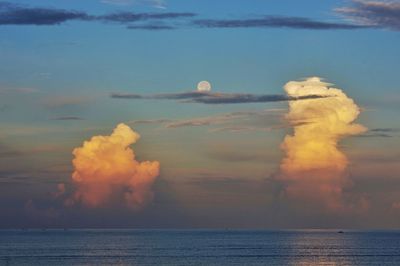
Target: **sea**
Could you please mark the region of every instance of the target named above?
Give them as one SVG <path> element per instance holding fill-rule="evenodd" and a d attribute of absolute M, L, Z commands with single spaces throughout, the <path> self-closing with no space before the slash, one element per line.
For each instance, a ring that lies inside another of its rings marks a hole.
<path fill-rule="evenodd" d="M 400 231 L 296 230 L 269 231 L 263 230 L 126 230 L 62 229 L 64 230 L 0 230 L 0 265 L 159 265 L 310 265 L 400 265 Z"/>

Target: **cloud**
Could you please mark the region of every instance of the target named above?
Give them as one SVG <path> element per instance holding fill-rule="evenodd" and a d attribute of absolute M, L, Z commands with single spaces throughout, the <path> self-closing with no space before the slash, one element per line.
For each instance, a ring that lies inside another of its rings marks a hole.
<path fill-rule="evenodd" d="M 6 2 L 0 2 L 0 25 L 58 25 L 70 21 L 88 21 L 111 22 L 115 22 L 127 25 L 129 29 L 144 29 L 151 30 L 172 29 L 172 26 L 155 24 L 143 25 L 129 25 L 128 23 L 153 20 L 157 21 L 174 19 L 189 18 L 196 16 L 196 13 L 182 12 L 181 13 L 175 12 L 141 13 L 129 12 L 120 12 L 102 15 L 91 15 L 85 12 L 52 8 L 40 8 L 27 6 Z M 163 6 L 161 1 L 152 1 L 157 2 L 159 7 Z M 117 1 L 120 3 L 127 2 L 125 1 Z"/>
<path fill-rule="evenodd" d="M 265 127 L 259 126 L 231 126 L 221 127 L 210 130 L 210 132 L 225 132 L 238 133 L 249 132 L 258 131 L 265 132 L 269 132 L 273 130 L 281 129 L 289 127 L 286 125 L 276 125 L 274 126 Z"/>
<path fill-rule="evenodd" d="M 119 13 L 107 14 L 109 15 L 98 16 L 97 19 L 102 20 L 109 22 L 115 22 L 124 23 L 141 21 L 150 20 L 171 19 L 182 18 L 192 17 L 196 16 L 196 14 L 187 12 L 181 13 L 174 12 L 152 13 L 144 13 L 124 12 L 117 12 Z"/>
<path fill-rule="evenodd" d="M 166 1 L 164 0 L 148 0 L 144 1 L 150 3 L 153 7 L 162 9 L 166 9 Z"/>
<path fill-rule="evenodd" d="M 322 30 L 349 30 L 362 28 L 364 26 L 349 24 L 341 23 L 337 23 L 317 21 L 307 18 L 297 17 L 275 16 L 262 16 L 264 17 L 245 19 L 201 19 L 193 21 L 194 25 L 207 28 L 286 28 L 299 29 Z"/>
<path fill-rule="evenodd" d="M 148 120 L 135 120 L 130 123 L 137 125 L 135 124 L 159 124 L 166 123 L 174 121 L 175 120 L 167 119 L 150 119 Z"/>
<path fill-rule="evenodd" d="M 164 99 L 169 100 L 184 100 L 183 103 L 191 103 L 214 104 L 229 104 L 252 103 L 278 102 L 285 101 L 293 101 L 311 99 L 322 98 L 328 96 L 322 95 L 304 95 L 298 96 L 276 95 L 258 95 L 254 94 L 232 93 L 224 93 L 202 92 L 194 91 L 192 92 L 173 93 L 165 94 L 161 94 L 145 95 L 125 93 L 113 93 L 109 96 L 112 98 L 121 99 L 147 99 L 160 100 Z"/>
<path fill-rule="evenodd" d="M 172 30 L 176 29 L 176 27 L 168 25 L 151 24 L 147 24 L 145 25 L 131 25 L 127 26 L 127 29 L 138 30 L 148 30 L 152 31 L 165 30 Z"/>
<path fill-rule="evenodd" d="M 372 133 L 366 132 L 368 133 L 361 134 L 356 137 L 367 138 L 373 137 L 390 138 L 394 136 L 384 133 Z"/>
<path fill-rule="evenodd" d="M 400 130 L 400 129 L 396 128 L 375 128 L 368 131 L 375 132 L 389 132 L 387 133 L 394 132 L 399 132 Z"/>
<path fill-rule="evenodd" d="M 74 157 L 73 161 L 74 171 L 72 176 L 72 180 L 76 190 L 71 198 L 66 201 L 67 206 L 80 202 L 89 207 L 98 207 L 108 202 L 113 197 L 117 197 L 122 194 L 127 205 L 133 209 L 140 209 L 153 198 L 152 186 L 159 173 L 159 161 L 148 161 L 140 162 L 136 160 L 134 152 L 130 145 L 136 143 L 141 136 L 125 124 L 119 124 L 110 136 L 94 136 L 89 141 L 85 141 L 82 146 L 74 149 L 73 152 Z"/>
<path fill-rule="evenodd" d="M 75 11 L 59 9 L 47 8 L 38 8 L 28 7 L 16 4 L 5 2 L 0 2 L 0 25 L 55 25 L 63 23 L 67 21 L 74 20 L 87 20 L 91 17 L 84 12 Z"/>
<path fill-rule="evenodd" d="M 142 120 L 136 120 L 129 122 L 135 125 L 140 124 L 163 124 L 167 128 L 193 127 L 198 126 L 206 126 L 223 124 L 241 118 L 250 116 L 251 114 L 255 114 L 258 112 L 236 112 L 234 113 L 228 113 L 216 115 L 205 117 L 192 118 L 186 119 L 164 119 Z"/>
<path fill-rule="evenodd" d="M 191 92 L 173 93 L 161 94 L 145 95 L 126 93 L 111 93 L 110 97 L 112 98 L 123 99 L 167 99 L 172 100 L 189 99 L 203 97 L 205 97 L 212 94 L 211 93 L 194 91 L 189 91 Z"/>
<path fill-rule="evenodd" d="M 121 6 L 127 6 L 135 4 L 142 4 L 151 6 L 157 8 L 164 9 L 166 8 L 166 4 L 164 0 L 102 0 L 101 3 L 108 4 L 116 5 Z"/>
<path fill-rule="evenodd" d="M 293 124 L 294 130 L 293 135 L 287 135 L 281 145 L 285 155 L 280 166 L 280 173 L 276 178 L 284 187 L 284 195 L 288 198 L 296 201 L 301 200 L 309 204 L 315 204 L 331 210 L 344 210 L 343 195 L 344 188 L 351 184 L 346 169 L 349 162 L 345 154 L 338 149 L 338 144 L 341 139 L 353 135 L 364 133 L 367 129 L 361 125 L 352 123 L 360 113 L 359 107 L 342 90 L 335 88 L 330 88 L 328 84 L 315 77 L 300 81 L 293 81 L 286 84 L 285 89 L 288 95 L 296 97 L 316 94 L 334 97 L 323 98 L 306 101 L 295 101 L 289 102 L 289 111 L 287 118 L 289 122 L 302 120 L 313 122 L 300 125 Z"/>
<path fill-rule="evenodd" d="M 283 109 L 264 109 L 266 110 L 248 111 L 242 111 L 220 114 L 204 117 L 200 117 L 185 119 L 165 119 L 143 120 L 136 120 L 129 122 L 134 125 L 143 124 L 162 124 L 165 128 L 170 129 L 188 127 L 215 126 L 208 131 L 213 132 L 229 131 L 233 132 L 254 131 L 270 131 L 276 129 L 286 128 L 288 124 L 282 124 L 281 117 Z M 264 124 L 269 124 L 274 124 L 267 127 Z"/>
<path fill-rule="evenodd" d="M 79 106 L 87 104 L 90 101 L 88 97 L 80 96 L 54 96 L 46 98 L 42 101 L 42 103 L 46 108 L 51 109 L 66 107 L 71 106 Z"/>
<path fill-rule="evenodd" d="M 363 26 L 367 26 L 383 28 L 399 31 L 400 29 L 400 1 L 375 1 L 357 0 L 353 0 L 351 6 L 347 7 L 343 7 L 335 9 L 338 14 L 342 15 L 346 18 L 358 24 Z"/>
<path fill-rule="evenodd" d="M 99 2 L 106 4 L 116 5 L 121 6 L 126 6 L 131 5 L 136 1 L 130 0 L 102 0 Z"/>
<path fill-rule="evenodd" d="M 34 155 L 36 156 L 41 153 L 51 152 L 58 151 L 58 149 L 56 146 L 50 145 L 36 146 L 36 147 L 21 149 L 15 149 L 7 146 L 0 143 L 0 158 L 7 158 L 20 157 Z"/>
<path fill-rule="evenodd" d="M 200 28 L 283 28 L 317 30 L 350 30 L 375 27 L 386 28 L 394 30 L 400 30 L 400 3 L 393 1 L 375 1 L 353 0 L 351 6 L 347 7 L 335 8 L 335 12 L 343 16 L 353 22 L 339 22 L 321 21 L 303 17 L 261 15 L 248 18 L 230 19 L 217 18 L 201 19 L 191 19 L 198 15 L 192 12 L 151 12 L 147 13 L 131 12 L 121 12 L 99 15 L 89 14 L 83 11 L 69 10 L 55 8 L 35 7 L 7 2 L 0 2 L 0 25 L 59 25 L 66 22 L 71 21 L 100 22 L 107 23 L 113 22 L 125 25 L 128 29 L 137 30 L 149 30 L 153 31 L 162 30 L 169 30 L 183 27 Z M 102 3 L 122 6 L 126 6 L 139 3 L 148 5 L 165 10 L 165 2 L 161 0 L 101 0 Z M 159 23 L 161 21 L 168 22 L 171 20 L 181 20 L 184 19 L 186 23 L 178 26 Z M 135 24 L 135 23 L 149 21 L 152 23 L 144 24 Z"/>
<path fill-rule="evenodd" d="M 75 116 L 58 116 L 60 117 L 55 117 L 50 120 L 54 120 L 63 121 L 74 120 L 85 120 L 81 117 Z"/>
<path fill-rule="evenodd" d="M 374 128 L 376 129 L 371 129 L 366 132 L 363 134 L 358 135 L 358 137 L 376 137 L 389 138 L 394 137 L 393 133 L 395 133 L 399 132 L 399 129 L 393 128 Z"/>
<path fill-rule="evenodd" d="M 326 96 L 314 95 L 308 95 L 295 97 L 282 95 L 264 95 L 242 94 L 226 94 L 216 93 L 218 94 L 213 94 L 206 97 L 200 97 L 192 99 L 186 102 L 190 102 L 208 104 L 229 104 L 252 103 L 257 103 L 274 102 L 289 101 L 293 101 L 311 99 L 321 98 Z"/>
<path fill-rule="evenodd" d="M 28 87 L 26 88 L 0 88 L 0 94 L 5 93 L 10 93 L 27 94 L 31 94 L 39 92 L 40 91 L 34 88 L 30 88 Z"/>
<path fill-rule="evenodd" d="M 168 128 L 192 127 L 195 126 L 206 126 L 224 124 L 241 118 L 250 116 L 250 114 L 251 113 L 244 113 L 238 112 L 236 113 L 230 113 L 205 117 L 188 119 L 184 120 L 180 120 L 172 122 L 166 123 L 165 127 Z M 254 112 L 251 114 L 255 114 Z"/>
<path fill-rule="evenodd" d="M 383 24 L 398 29 L 398 4 L 392 3 L 368 2 L 354 0 L 355 8 L 340 8 L 335 11 L 359 21 L 361 17 L 365 23 L 350 24 L 348 23 L 320 21 L 302 17 L 274 16 L 259 16 L 251 18 L 239 19 L 199 19 L 190 21 L 186 21 L 198 15 L 196 13 L 188 12 L 155 12 L 149 13 L 125 12 L 120 12 L 108 14 L 98 15 L 89 14 L 83 11 L 69 10 L 53 8 L 35 7 L 7 2 L 0 2 L 0 25 L 58 25 L 70 21 L 78 21 L 110 23 L 111 22 L 126 25 L 127 29 L 138 30 L 149 30 L 153 31 L 177 29 L 179 27 L 174 25 L 158 23 L 161 21 L 168 21 L 173 20 L 186 19 L 185 27 L 216 28 L 284 28 L 299 29 L 322 30 L 349 30 L 363 28 Z M 149 5 L 158 8 L 165 9 L 165 2 L 162 0 L 102 0 L 101 3 L 125 6 L 138 3 Z M 151 21 L 151 23 L 145 24 L 135 24 L 143 21 Z M 365 17 L 368 17 L 367 24 Z"/>

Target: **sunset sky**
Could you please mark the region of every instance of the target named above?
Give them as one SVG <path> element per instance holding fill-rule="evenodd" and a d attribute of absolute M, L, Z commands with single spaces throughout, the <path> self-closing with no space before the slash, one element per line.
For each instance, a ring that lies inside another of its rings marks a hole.
<path fill-rule="evenodd" d="M 22 0 L 0 2 L 0 228 L 43 227 L 222 228 L 400 228 L 400 1 L 321 0 L 219 0 Z M 197 91 L 199 81 L 209 81 L 212 91 Z"/>

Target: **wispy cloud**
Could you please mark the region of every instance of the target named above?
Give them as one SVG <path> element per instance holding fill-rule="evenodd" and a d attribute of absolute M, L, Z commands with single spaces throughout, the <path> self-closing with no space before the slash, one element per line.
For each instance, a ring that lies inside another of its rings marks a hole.
<path fill-rule="evenodd" d="M 369 26 L 381 28 L 385 28 L 393 30 L 398 31 L 400 30 L 400 1 L 376 1 L 356 0 L 352 0 L 352 5 L 335 9 L 337 13 L 342 15 L 346 18 L 360 25 L 365 26 Z"/>
<path fill-rule="evenodd" d="M 127 26 L 127 29 L 138 30 L 148 30 L 152 31 L 163 30 L 170 30 L 177 29 L 176 27 L 168 25 L 150 24 L 146 24 L 144 25 L 131 25 Z"/>
<path fill-rule="evenodd" d="M 0 2 L 0 25 L 55 25 L 63 23 L 67 21 L 74 20 L 85 20 L 89 19 L 89 15 L 84 12 L 50 8 L 40 8 L 28 7 L 16 4 L 5 2 Z"/>
<path fill-rule="evenodd" d="M 100 2 L 104 4 L 116 5 L 121 6 L 127 6 L 131 5 L 136 1 L 130 0 L 101 0 Z"/>
<path fill-rule="evenodd" d="M 204 117 L 191 118 L 185 119 L 164 119 L 142 120 L 136 120 L 129 122 L 136 125 L 139 124 L 162 124 L 166 128 L 176 128 L 187 127 L 208 126 L 222 124 L 226 123 L 232 120 L 241 118 L 247 115 L 243 114 L 238 112 L 236 113 L 227 113 Z M 254 113 L 258 112 L 249 112 L 249 115 Z"/>
<path fill-rule="evenodd" d="M 59 108 L 71 106 L 79 106 L 84 105 L 90 102 L 90 100 L 88 97 L 76 96 L 53 96 L 51 97 L 45 98 L 42 102 L 43 106 L 49 109 Z"/>
<path fill-rule="evenodd" d="M 257 115 L 261 112 L 253 111 L 255 112 L 241 112 L 229 113 L 211 116 L 208 117 L 194 118 L 176 121 L 167 123 L 165 126 L 167 128 L 192 127 L 195 126 L 206 126 L 224 124 L 229 122 L 235 120 L 245 117 L 248 117 L 253 115 Z"/>
<path fill-rule="evenodd" d="M 54 117 L 50 119 L 53 120 L 64 121 L 73 120 L 85 120 L 81 117 L 75 116 L 57 116 L 59 117 Z"/>
<path fill-rule="evenodd" d="M 255 126 L 233 126 L 221 127 L 210 130 L 210 132 L 224 132 L 237 133 L 252 132 L 256 131 L 263 132 L 271 132 L 269 131 L 285 128 L 289 127 L 286 125 L 276 125 L 274 126 L 265 127 Z"/>
<path fill-rule="evenodd" d="M 361 28 L 365 26 L 351 24 L 319 21 L 301 17 L 273 16 L 264 16 L 260 17 L 245 19 L 201 19 L 193 21 L 194 25 L 202 27 L 211 28 L 285 28 L 300 29 L 323 30 L 348 30 Z"/>
<path fill-rule="evenodd" d="M 166 9 L 167 5 L 166 6 L 166 1 L 162 0 L 147 0 L 147 2 L 151 4 L 153 7 L 162 9 Z"/>
<path fill-rule="evenodd" d="M 51 152 L 60 151 L 60 148 L 56 146 L 52 145 L 48 145 L 38 146 L 32 148 L 22 149 L 17 149 L 10 147 L 4 145 L 0 143 L 0 158 L 10 158 L 27 156 L 36 155 L 43 153 L 47 153 Z"/>
<path fill-rule="evenodd" d="M 135 4 L 141 4 L 150 6 L 156 8 L 165 9 L 166 7 L 166 2 L 163 0 L 101 0 L 101 3 L 114 5 L 123 6 L 127 6 Z"/>
<path fill-rule="evenodd" d="M 224 131 L 235 132 L 264 131 L 268 131 L 285 128 L 289 126 L 282 118 L 283 112 L 284 109 L 264 109 L 266 110 L 246 111 L 242 111 L 218 114 L 204 117 L 198 117 L 183 119 L 165 119 L 143 120 L 135 120 L 128 123 L 135 125 L 142 124 L 150 124 L 148 125 L 160 124 L 167 129 L 172 129 L 188 127 L 210 127 L 208 132 L 220 132 Z"/>
<path fill-rule="evenodd" d="M 362 137 L 366 138 L 371 137 L 375 137 L 390 138 L 395 136 L 394 134 L 400 131 L 399 129 L 393 128 L 375 128 L 370 130 L 369 130 L 363 134 L 358 135 L 355 137 Z"/>
<path fill-rule="evenodd" d="M 24 87 L 26 88 L 0 88 L 0 94 L 5 93 L 11 93 L 26 94 L 30 94 L 39 92 L 40 91 L 34 88 Z"/>
<path fill-rule="evenodd" d="M 257 15 L 247 18 L 232 19 L 226 18 L 192 19 L 198 14 L 190 12 L 150 12 L 144 13 L 123 11 L 114 13 L 99 15 L 92 14 L 82 11 L 70 10 L 46 7 L 33 7 L 26 5 L 0 1 L 0 25 L 58 25 L 70 21 L 80 21 L 110 23 L 116 23 L 121 24 L 132 30 L 152 30 L 150 31 L 176 29 L 184 27 L 195 28 L 283 28 L 298 29 L 321 30 L 350 30 L 363 28 L 380 25 L 387 27 L 399 29 L 398 3 L 369 2 L 358 0 L 354 0 L 354 6 L 335 9 L 337 12 L 350 18 L 357 23 L 322 21 L 304 17 Z M 159 8 L 165 9 L 165 2 L 161 0 L 101 0 L 102 3 L 122 6 L 140 3 Z M 178 25 L 171 24 L 171 21 L 181 20 Z M 143 25 L 142 22 L 149 22 Z"/>
<path fill-rule="evenodd" d="M 375 128 L 368 131 L 375 132 L 399 132 L 400 130 L 400 129 L 396 128 Z"/>
<path fill-rule="evenodd" d="M 47 7 L 34 7 L 26 5 L 9 2 L 0 1 L 0 25 L 59 25 L 69 21 L 80 21 L 110 23 L 111 22 L 121 24 L 132 30 L 149 30 L 153 31 L 183 28 L 280 28 L 317 30 L 352 30 L 366 28 L 386 28 L 394 30 L 400 30 L 400 3 L 396 1 L 378 1 L 352 0 L 351 6 L 336 8 L 335 12 L 345 17 L 348 21 L 333 21 L 317 20 L 305 17 L 258 15 L 252 15 L 251 17 L 234 19 L 228 18 L 219 18 L 193 19 L 198 14 L 191 12 L 147 12 L 142 13 L 125 11 L 100 15 L 90 14 L 84 11 L 70 10 Z M 101 0 L 102 3 L 122 6 L 126 6 L 134 4 L 143 4 L 152 6 L 164 10 L 166 6 L 164 0 Z M 176 20 L 182 20 L 176 26 L 171 22 Z M 140 22 L 150 22 L 145 25 Z"/>
<path fill-rule="evenodd" d="M 154 30 L 171 29 L 174 27 L 166 25 L 164 26 L 155 24 L 143 25 L 133 25 L 129 23 L 133 23 L 152 20 L 156 21 L 178 19 L 185 18 L 190 18 L 197 15 L 194 13 L 184 12 L 180 13 L 176 12 L 157 12 L 149 13 L 127 12 L 119 12 L 101 15 L 92 15 L 82 11 L 69 10 L 53 8 L 34 7 L 6 2 L 0 2 L 0 25 L 58 25 L 70 21 L 96 21 L 106 23 L 112 22 L 124 24 L 130 29 L 141 29 Z M 151 1 L 161 8 L 163 1 Z M 128 3 L 128 1 L 112 1 L 115 3 Z"/>
<path fill-rule="evenodd" d="M 171 119 L 150 119 L 148 120 L 135 120 L 130 122 L 130 123 L 135 124 L 160 124 L 167 123 L 175 121 Z"/>
<path fill-rule="evenodd" d="M 322 98 L 325 98 L 326 96 L 315 95 L 311 95 L 295 97 L 284 95 L 271 95 L 267 94 L 259 95 L 255 94 L 233 93 L 224 93 L 202 92 L 195 91 L 193 92 L 172 93 L 166 94 L 161 94 L 145 95 L 125 93 L 113 93 L 109 96 L 112 98 L 121 99 L 150 99 L 157 100 L 155 99 L 176 100 L 183 100 L 180 102 L 187 103 L 217 104 L 229 104 L 252 103 L 278 102 L 287 101 L 291 101 Z"/>
<path fill-rule="evenodd" d="M 197 98 L 201 97 L 205 97 L 209 95 L 212 95 L 212 93 L 193 91 L 188 91 L 190 92 L 173 93 L 159 94 L 145 95 L 130 93 L 111 93 L 111 98 L 124 99 L 168 99 L 172 100 L 189 99 Z"/>
<path fill-rule="evenodd" d="M 196 14 L 194 13 L 185 12 L 181 13 L 174 12 L 154 13 L 144 13 L 122 12 L 117 12 L 119 13 L 115 13 L 96 17 L 96 19 L 101 20 L 108 22 L 117 22 L 124 23 L 142 21 L 149 20 L 172 19 L 192 17 L 196 16 Z"/>

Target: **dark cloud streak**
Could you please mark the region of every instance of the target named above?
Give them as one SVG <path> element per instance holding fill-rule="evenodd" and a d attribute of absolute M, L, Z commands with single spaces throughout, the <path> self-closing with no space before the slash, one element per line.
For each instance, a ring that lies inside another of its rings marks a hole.
<path fill-rule="evenodd" d="M 55 25 L 63 23 L 67 21 L 74 20 L 89 20 L 90 16 L 84 12 L 75 11 L 59 9 L 45 8 L 35 8 L 27 7 L 6 2 L 0 2 L 0 25 Z"/>
<path fill-rule="evenodd" d="M 260 18 L 242 19 L 209 19 L 195 20 L 193 21 L 194 25 L 207 28 L 285 28 L 300 29 L 323 30 L 350 30 L 354 29 L 363 28 L 364 26 L 350 24 L 340 23 L 334 23 L 318 21 L 306 18 L 298 17 L 274 16 L 265 16 Z"/>
<path fill-rule="evenodd" d="M 198 15 L 192 12 L 118 12 L 100 15 L 89 14 L 83 11 L 70 10 L 47 7 L 35 7 L 9 2 L 0 1 L 0 25 L 59 25 L 69 21 L 90 21 L 106 23 L 115 23 L 125 25 L 127 29 L 136 30 L 148 30 L 153 31 L 170 30 L 189 27 L 192 28 L 283 28 L 317 30 L 353 30 L 367 28 L 385 28 L 398 31 L 400 28 L 400 3 L 393 1 L 377 1 L 353 0 L 352 5 L 335 9 L 336 13 L 351 21 L 347 22 L 335 22 L 315 20 L 310 18 L 286 16 L 274 16 L 268 15 L 245 18 L 233 19 L 224 18 L 212 19 L 192 19 Z M 181 20 L 178 25 L 163 22 L 171 22 L 172 21 Z M 146 21 L 150 23 L 145 24 L 139 24 Z"/>
<path fill-rule="evenodd" d="M 400 28 L 399 15 L 400 9 L 399 4 L 377 4 L 373 2 L 358 1 L 354 1 L 356 8 L 345 8 L 337 9 L 336 12 L 359 21 L 361 17 L 364 22 L 368 19 L 370 23 L 360 23 L 354 24 L 335 22 L 330 22 L 320 21 L 302 17 L 276 16 L 259 16 L 246 19 L 192 19 L 198 14 L 191 12 L 159 12 L 153 13 L 119 12 L 101 15 L 95 15 L 80 11 L 51 8 L 34 7 L 6 2 L 0 2 L 0 25 L 58 25 L 70 21 L 93 21 L 105 23 L 116 23 L 125 25 L 127 29 L 136 30 L 148 30 L 152 31 L 167 30 L 171 30 L 183 27 L 206 28 L 284 28 L 318 30 L 350 30 L 375 26 L 378 24 L 383 24 L 392 28 Z M 184 20 L 185 23 L 178 26 L 159 22 L 170 22 L 170 20 Z M 146 24 L 139 24 L 146 21 L 150 22 Z"/>
<path fill-rule="evenodd" d="M 70 21 L 92 21 L 109 22 L 125 24 L 136 22 L 154 20 L 165 20 L 185 18 L 190 18 L 195 16 L 198 14 L 186 12 L 177 13 L 179 12 L 142 13 L 128 12 L 120 12 L 103 15 L 91 15 L 85 12 L 52 8 L 40 8 L 27 6 L 6 2 L 0 2 L 0 25 L 58 25 Z M 161 25 L 152 23 L 154 24 L 142 25 L 128 25 L 127 29 L 141 29 L 152 30 L 173 29 L 174 27 L 166 25 Z"/>
<path fill-rule="evenodd" d="M 153 31 L 177 29 L 179 27 L 173 25 L 158 23 L 164 21 L 194 18 L 198 14 L 191 12 L 170 12 L 148 13 L 122 12 L 100 15 L 92 15 L 85 12 L 79 11 L 51 8 L 33 7 L 6 2 L 0 2 L 0 25 L 58 25 L 70 21 L 94 21 L 106 23 L 117 23 L 126 25 L 127 29 L 138 30 L 149 30 Z M 187 22 L 186 26 L 198 28 L 284 28 L 299 29 L 322 30 L 349 30 L 370 27 L 369 25 L 341 23 L 319 21 L 307 18 L 299 17 L 275 16 L 260 16 L 247 19 L 200 19 Z M 398 21 L 398 6 L 388 4 L 388 6 L 382 5 L 377 7 L 370 4 L 368 5 L 361 1 L 357 5 L 362 12 L 367 12 L 370 17 L 372 13 L 382 16 L 389 16 L 391 23 L 400 24 Z M 347 16 L 356 17 L 362 16 L 359 10 L 355 13 L 352 9 L 341 8 L 336 11 Z M 151 21 L 147 24 L 135 24 L 145 21 Z"/>
<path fill-rule="evenodd" d="M 241 94 L 225 94 L 219 95 L 209 97 L 205 97 L 195 98 L 188 101 L 189 102 L 201 103 L 206 104 L 229 104 L 252 103 L 258 103 L 273 102 L 292 101 L 299 100 L 312 99 L 325 98 L 324 96 L 314 95 L 301 96 L 297 97 L 292 97 L 284 95 L 263 95 Z"/>
<path fill-rule="evenodd" d="M 187 12 L 181 13 L 174 12 L 158 13 L 144 13 L 122 12 L 118 12 L 120 13 L 116 13 L 95 17 L 99 20 L 102 20 L 108 22 L 117 22 L 124 23 L 140 21 L 148 20 L 161 19 L 172 19 L 192 17 L 196 16 L 196 14 Z"/>
<path fill-rule="evenodd" d="M 55 117 L 50 120 L 54 120 L 63 121 L 80 120 L 85 120 L 81 117 L 75 116 L 61 116 L 59 117 Z"/>
<path fill-rule="evenodd" d="M 121 99 L 151 99 L 155 100 L 159 99 L 174 100 L 184 100 L 180 102 L 187 103 L 217 104 L 229 104 L 252 103 L 279 102 L 286 101 L 290 101 L 312 99 L 324 98 L 327 96 L 314 95 L 310 95 L 297 97 L 293 97 L 284 95 L 257 95 L 253 94 L 231 93 L 222 93 L 200 92 L 184 92 L 182 93 L 161 94 L 147 95 L 115 93 L 113 93 L 109 96 L 112 98 Z"/>
<path fill-rule="evenodd" d="M 148 30 L 152 31 L 165 30 L 173 30 L 177 28 L 172 26 L 166 25 L 160 25 L 152 24 L 148 24 L 146 25 L 131 25 L 127 26 L 127 29 L 136 30 Z"/>

